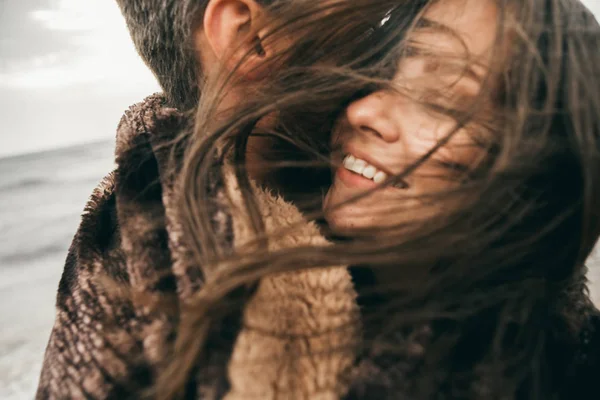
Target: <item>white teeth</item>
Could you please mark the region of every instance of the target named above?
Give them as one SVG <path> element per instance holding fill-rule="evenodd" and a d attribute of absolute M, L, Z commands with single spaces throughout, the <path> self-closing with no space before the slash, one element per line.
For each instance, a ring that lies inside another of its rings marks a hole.
<path fill-rule="evenodd" d="M 358 159 L 356 159 L 351 169 L 354 172 L 358 174 L 362 174 L 362 173 L 367 165 L 367 164 L 364 160 Z"/>
<path fill-rule="evenodd" d="M 351 170 L 353 166 L 356 159 L 354 156 L 350 155 L 344 159 L 343 164 L 345 168 Z"/>
<path fill-rule="evenodd" d="M 369 179 L 373 179 L 377 172 L 377 169 L 374 167 L 370 165 L 369 165 L 365 167 L 362 173 L 363 176 Z"/>
<path fill-rule="evenodd" d="M 387 175 L 385 172 L 379 171 L 373 177 L 374 182 L 378 184 L 383 182 L 387 179 Z"/>
<path fill-rule="evenodd" d="M 366 178 L 372 180 L 376 183 L 381 183 L 385 181 L 388 177 L 386 173 L 369 164 L 365 160 L 359 159 L 352 155 L 347 155 L 343 161 L 343 167 L 355 173 L 360 174 Z"/>

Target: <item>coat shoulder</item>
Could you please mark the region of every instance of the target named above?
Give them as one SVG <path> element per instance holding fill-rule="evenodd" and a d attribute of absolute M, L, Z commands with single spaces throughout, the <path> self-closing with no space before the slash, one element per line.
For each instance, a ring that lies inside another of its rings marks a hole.
<path fill-rule="evenodd" d="M 116 209 L 115 188 L 115 171 L 106 176 L 94 190 L 85 207 L 78 230 L 74 237 L 68 252 L 63 273 L 58 290 L 58 302 L 59 306 L 76 292 L 80 286 L 79 281 L 83 272 L 87 275 L 106 274 L 118 281 L 127 281 L 127 273 L 123 262 L 119 262 L 120 256 L 120 235 Z M 112 260 L 112 262 L 99 262 L 99 260 Z"/>
<path fill-rule="evenodd" d="M 580 399 L 597 398 L 598 394 L 597 379 L 600 378 L 600 311 L 595 308 L 589 314 L 581 330 L 577 348 L 574 354 L 573 363 L 568 373 L 565 387 L 562 398 L 569 399 Z"/>

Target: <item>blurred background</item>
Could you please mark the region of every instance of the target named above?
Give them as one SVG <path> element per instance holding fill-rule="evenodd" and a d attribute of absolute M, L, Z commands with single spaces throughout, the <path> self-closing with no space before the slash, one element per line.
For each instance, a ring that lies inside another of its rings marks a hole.
<path fill-rule="evenodd" d="M 0 390 L 0 399 L 8 400 L 33 398 L 44 350 L 54 318 L 55 294 L 66 254 L 87 198 L 103 176 L 112 170 L 114 137 L 118 121 L 127 107 L 160 90 L 154 78 L 135 52 L 115 0 L 0 0 Z M 589 264 L 591 272 L 592 291 L 596 303 L 600 305 L 600 257 L 594 255 Z M 600 0 L 583 1 L 596 15 L 600 17 Z"/>

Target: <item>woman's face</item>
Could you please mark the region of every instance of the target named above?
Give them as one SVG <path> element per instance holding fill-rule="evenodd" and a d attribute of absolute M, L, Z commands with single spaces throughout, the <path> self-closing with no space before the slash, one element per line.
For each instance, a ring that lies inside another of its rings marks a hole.
<path fill-rule="evenodd" d="M 440 211 L 440 205 L 429 205 L 426 209 L 416 197 L 449 189 L 459 181 L 456 166 L 470 166 L 482 153 L 481 148 L 476 146 L 471 135 L 464 129 L 457 131 L 449 142 L 439 149 L 433 156 L 404 178 L 404 182 L 393 187 L 387 187 L 333 211 L 326 211 L 329 207 L 339 204 L 375 187 L 389 176 L 399 174 L 425 154 L 443 138 L 455 129 L 456 121 L 448 116 L 433 112 L 416 99 L 427 98 L 427 93 L 442 94 L 433 99 L 433 103 L 451 101 L 459 106 L 478 95 L 487 73 L 497 29 L 497 9 L 492 0 L 441 0 L 426 11 L 424 18 L 431 23 L 415 29 L 408 39 L 413 50 L 401 59 L 393 82 L 403 92 L 378 91 L 351 103 L 337 124 L 333 137 L 333 149 L 340 148 L 337 162 L 342 163 L 335 173 L 333 183 L 325 199 L 326 218 L 334 232 L 343 233 L 355 229 L 395 225 L 410 218 L 429 215 Z M 392 208 L 403 197 L 404 211 Z"/>

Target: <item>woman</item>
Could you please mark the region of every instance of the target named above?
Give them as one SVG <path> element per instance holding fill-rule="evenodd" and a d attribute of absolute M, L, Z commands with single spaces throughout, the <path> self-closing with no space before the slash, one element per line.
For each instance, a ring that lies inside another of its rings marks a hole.
<path fill-rule="evenodd" d="M 590 100 L 597 97 L 598 75 L 583 54 L 597 46 L 600 32 L 594 19 L 576 2 L 525 4 L 510 2 L 446 0 L 428 5 L 417 27 L 409 35 L 404 57 L 400 60 L 391 86 L 375 91 L 350 104 L 340 118 L 333 139 L 337 165 L 332 184 L 325 199 L 326 219 L 334 234 L 353 238 L 346 250 L 349 259 L 369 267 L 354 269 L 355 275 L 372 287 L 356 287 L 366 293 L 362 316 L 393 330 L 395 313 L 400 319 L 394 328 L 414 336 L 417 352 L 435 349 L 431 354 L 418 355 L 393 381 L 405 380 L 410 370 L 413 395 L 429 397 L 442 388 L 452 397 L 492 398 L 595 398 L 591 377 L 599 371 L 599 343 L 580 338 L 600 328 L 597 310 L 589 302 L 585 288 L 583 263 L 597 239 L 599 122 Z M 366 329 L 374 344 L 400 344 L 377 329 Z M 583 352 L 591 368 L 583 367 L 574 355 Z M 389 386 L 379 398 L 391 398 Z M 527 15 L 529 5 L 540 15 Z M 412 317 L 413 312 L 433 315 Z"/>
<path fill-rule="evenodd" d="M 276 108 L 260 98 L 249 110 L 277 110 L 283 121 L 294 116 L 295 109 L 333 104 L 350 104 L 338 119 L 333 142 L 337 170 L 324 204 L 332 245 L 313 239 L 315 232 L 287 205 L 252 187 L 241 172 L 229 187 L 234 209 L 248 215 L 248 226 L 235 226 L 240 214 L 231 213 L 235 233 L 257 231 L 252 247 L 240 244 L 185 314 L 181 315 L 174 361 L 159 386 L 171 390 L 185 383 L 198 355 L 211 356 L 208 331 L 237 309 L 243 313 L 242 326 L 230 359 L 229 376 L 234 394 L 241 375 L 261 388 L 261 374 L 272 367 L 262 352 L 281 369 L 282 376 L 257 398 L 315 396 L 320 380 L 310 373 L 323 368 L 323 382 L 335 382 L 332 398 L 584 398 L 593 396 L 593 378 L 599 371 L 598 313 L 587 296 L 584 263 L 599 235 L 597 209 L 600 192 L 598 156 L 600 72 L 587 59 L 599 45 L 600 29 L 592 16 L 578 1 L 442 0 L 425 3 L 409 27 L 397 28 L 406 15 L 399 15 L 395 2 L 359 3 L 363 15 L 381 15 L 380 24 L 362 36 L 362 48 L 334 68 L 319 68 L 314 75 L 301 75 L 303 88 L 279 93 Z M 338 307 L 310 298 L 309 293 L 348 293 L 341 276 L 334 291 L 305 284 L 306 292 L 288 289 L 314 313 L 306 316 L 290 305 L 290 318 L 284 318 L 286 293 L 275 280 L 307 270 L 314 273 L 336 270 L 326 265 L 351 264 L 361 312 L 360 322 L 344 296 L 337 299 Z M 244 134 L 251 131 L 252 118 L 234 121 L 213 135 L 213 140 L 224 139 L 233 160 L 243 163 Z M 195 196 L 182 205 L 191 223 L 187 223 L 189 238 L 210 234 L 200 223 L 207 217 L 194 203 Z M 207 172 L 198 168 L 213 145 L 205 141 L 190 159 L 194 180 Z M 259 344 L 259 337 L 285 347 L 288 352 L 274 356 Z M 276 132 L 291 142 L 299 135 L 282 129 L 303 125 L 298 118 Z M 339 93 L 350 96 L 350 102 L 334 103 Z M 315 75 L 320 81 L 328 90 L 310 86 Z M 256 353 L 241 350 L 255 339 Z M 328 365 L 342 365 L 331 377 Z M 291 249 L 281 242 L 283 237 L 295 244 Z M 323 339 L 328 345 L 313 344 L 313 338 Z M 187 179 L 187 191 L 198 183 Z M 279 82 L 290 84 L 285 73 Z M 235 131 L 235 142 L 226 136 Z"/>

